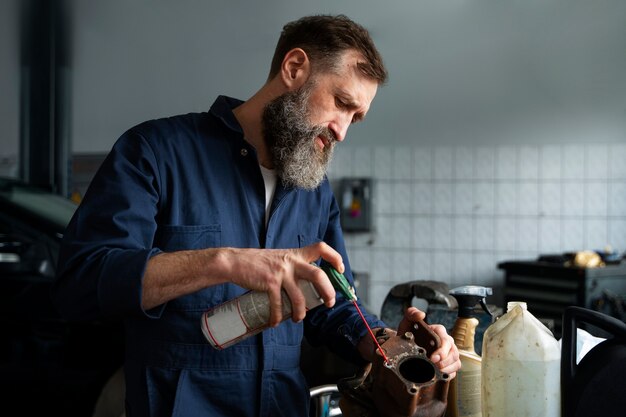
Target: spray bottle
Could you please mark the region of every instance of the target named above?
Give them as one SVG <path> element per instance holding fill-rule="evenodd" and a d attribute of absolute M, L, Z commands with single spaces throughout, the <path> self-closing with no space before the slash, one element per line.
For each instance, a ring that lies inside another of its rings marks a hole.
<path fill-rule="evenodd" d="M 474 308 L 478 303 L 488 315 L 492 315 L 485 302 L 486 296 L 492 294 L 492 289 L 479 286 L 462 286 L 450 290 L 450 294 L 455 297 L 458 302 L 458 317 L 452 330 L 451 334 L 459 351 L 462 367 L 457 373 L 456 378 L 451 381 L 448 399 L 448 405 L 445 417 L 481 417 L 481 357 L 475 352 L 474 341 L 476 328 L 480 322 L 474 316 Z"/>

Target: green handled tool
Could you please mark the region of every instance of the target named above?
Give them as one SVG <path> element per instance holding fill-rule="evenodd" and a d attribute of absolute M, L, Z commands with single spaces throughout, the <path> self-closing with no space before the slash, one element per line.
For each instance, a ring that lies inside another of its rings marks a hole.
<path fill-rule="evenodd" d="M 378 350 L 382 356 L 386 364 L 388 359 L 373 333 L 362 312 L 357 302 L 357 297 L 354 289 L 343 274 L 339 272 L 330 265 L 323 262 L 322 268 L 328 277 L 335 290 L 340 293 L 349 301 L 351 301 L 359 314 Z"/>
<path fill-rule="evenodd" d="M 354 289 L 349 283 L 343 274 L 338 272 L 338 271 L 328 264 L 323 264 L 322 268 L 329 278 L 330 281 L 335 290 L 339 292 L 349 301 L 356 301 L 357 299 Z"/>

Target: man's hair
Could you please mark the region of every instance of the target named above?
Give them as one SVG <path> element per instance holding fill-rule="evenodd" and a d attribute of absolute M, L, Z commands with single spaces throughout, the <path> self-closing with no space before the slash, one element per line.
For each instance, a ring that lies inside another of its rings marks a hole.
<path fill-rule="evenodd" d="M 294 48 L 301 48 L 307 53 L 314 71 L 331 71 L 335 70 L 343 53 L 348 50 L 355 50 L 363 56 L 365 62 L 359 62 L 357 66 L 363 75 L 381 84 L 387 80 L 387 71 L 383 63 L 382 58 L 375 46 L 367 30 L 344 15 L 315 15 L 301 18 L 285 25 L 277 44 L 270 68 L 269 80 L 278 74 L 285 55 Z"/>

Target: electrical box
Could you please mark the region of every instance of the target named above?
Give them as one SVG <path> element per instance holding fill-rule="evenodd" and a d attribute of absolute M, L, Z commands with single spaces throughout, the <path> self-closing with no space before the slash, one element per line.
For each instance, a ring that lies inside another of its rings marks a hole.
<path fill-rule="evenodd" d="M 342 227 L 345 232 L 370 232 L 372 228 L 371 226 L 372 220 L 372 182 L 370 178 L 343 178 L 340 182 L 340 198 L 341 221 Z"/>

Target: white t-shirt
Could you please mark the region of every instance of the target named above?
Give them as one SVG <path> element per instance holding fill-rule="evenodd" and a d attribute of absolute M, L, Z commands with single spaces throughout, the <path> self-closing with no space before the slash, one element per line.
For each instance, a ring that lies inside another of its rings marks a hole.
<path fill-rule="evenodd" d="M 266 207 L 265 214 L 265 225 L 267 225 L 269 219 L 271 204 L 273 200 L 277 182 L 277 175 L 275 170 L 268 169 L 260 165 L 261 172 L 263 177 L 265 188 L 265 203 Z"/>

